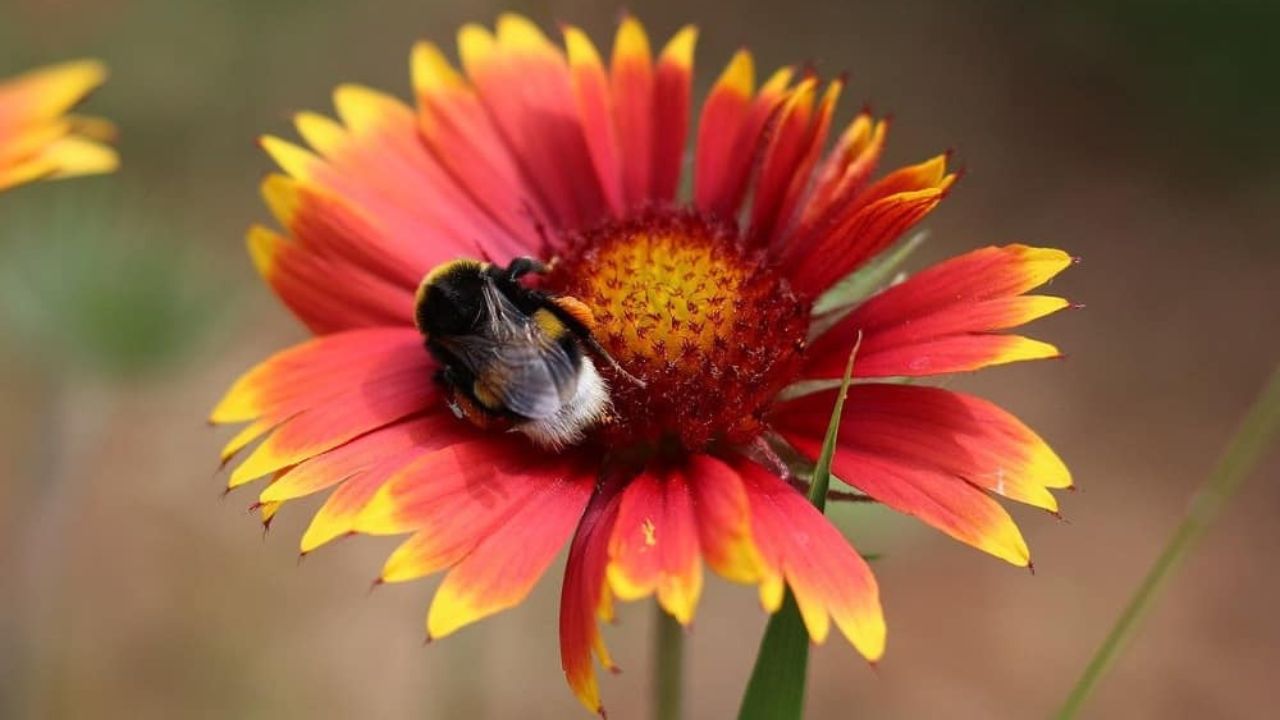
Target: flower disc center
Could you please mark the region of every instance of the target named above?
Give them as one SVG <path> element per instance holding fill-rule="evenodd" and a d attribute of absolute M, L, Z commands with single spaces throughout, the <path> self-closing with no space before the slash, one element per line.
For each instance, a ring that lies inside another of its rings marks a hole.
<path fill-rule="evenodd" d="M 760 416 L 779 390 L 793 380 L 798 371 L 809 320 L 810 305 L 792 293 L 785 279 L 770 266 L 763 252 L 748 249 L 733 227 L 690 212 L 652 211 L 625 220 L 612 222 L 572 238 L 569 247 L 554 264 L 547 278 L 548 290 L 580 299 L 595 315 L 597 339 L 621 366 L 646 384 L 642 388 L 599 362 L 610 383 L 614 417 L 597 431 L 605 443 L 623 447 L 676 443 L 687 450 L 699 450 L 716 441 L 740 443 L 755 437 L 762 428 Z"/>

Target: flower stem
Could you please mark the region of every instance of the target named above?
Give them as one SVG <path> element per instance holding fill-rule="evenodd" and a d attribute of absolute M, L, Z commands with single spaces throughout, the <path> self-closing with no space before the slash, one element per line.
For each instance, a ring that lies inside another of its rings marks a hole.
<path fill-rule="evenodd" d="M 655 603 L 656 616 L 656 648 L 654 670 L 654 720 L 679 720 L 682 714 L 683 651 L 684 639 L 683 629 L 678 622 L 663 609 L 659 604 Z"/>
<path fill-rule="evenodd" d="M 1098 682 L 1110 667 L 1165 584 L 1207 527 L 1217 516 L 1261 458 L 1280 426 L 1280 367 L 1277 367 L 1256 399 L 1224 454 L 1191 503 L 1183 520 L 1168 541 L 1164 549 L 1086 668 L 1058 714 L 1059 720 L 1068 720 L 1076 716 Z"/>

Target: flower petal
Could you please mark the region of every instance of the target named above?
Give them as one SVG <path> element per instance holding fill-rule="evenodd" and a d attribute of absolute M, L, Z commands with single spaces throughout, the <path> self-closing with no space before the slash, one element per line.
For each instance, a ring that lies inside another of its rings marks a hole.
<path fill-rule="evenodd" d="M 695 455 L 689 462 L 688 474 L 694 509 L 697 516 L 696 524 L 703 557 L 714 571 L 729 580 L 742 583 L 758 583 L 761 579 L 761 560 L 752 538 L 750 505 L 742 480 L 737 472 L 723 461 L 707 455 Z"/>
<path fill-rule="evenodd" d="M 301 539 L 300 552 L 306 554 L 335 539 L 357 533 L 356 526 L 360 516 L 379 489 L 402 469 L 422 454 L 433 449 L 435 445 L 429 445 L 420 451 L 409 451 L 389 454 L 370 467 L 344 480 L 328 497 L 313 517 Z"/>
<path fill-rule="evenodd" d="M 413 290 L 337 258 L 325 257 L 267 228 L 255 225 L 247 232 L 246 241 L 254 266 L 285 305 L 313 332 L 320 335 L 361 328 L 393 326 L 405 327 L 411 325 L 414 302 Z"/>
<path fill-rule="evenodd" d="M 578 463 L 548 463 L 526 478 L 526 482 L 537 484 L 535 490 L 508 518 L 485 534 L 473 551 L 449 571 L 434 597 L 427 619 L 428 637 L 443 637 L 468 624 L 515 605 L 525 598 L 572 534 L 592 493 L 596 477 L 592 470 Z"/>
<path fill-rule="evenodd" d="M 1022 567 L 1030 563 L 1027 547 L 1013 520 L 983 489 L 1051 510 L 1057 506 L 1046 488 L 1070 487 L 1070 476 L 1061 461 L 1043 441 L 1022 423 L 986 401 L 936 388 L 877 384 L 851 386 L 833 464 L 837 477 L 896 510 L 915 516 L 957 539 Z M 832 403 L 828 392 L 783 404 L 773 421 L 778 432 L 799 451 L 813 458 L 820 449 L 825 429 L 821 411 Z"/>
<path fill-rule="evenodd" d="M 542 455 L 530 452 L 527 442 L 520 438 L 481 434 L 470 441 L 452 444 L 422 455 L 406 466 L 381 488 L 361 514 L 356 527 L 357 532 L 376 535 L 398 534 L 436 528 L 446 523 L 465 525 L 468 521 L 457 513 L 464 505 L 470 513 L 488 514 L 516 507 L 534 488 L 527 478 L 536 475 Z M 450 533 L 435 533 L 444 537 Z"/>
<path fill-rule="evenodd" d="M 946 173 L 945 156 L 939 156 L 919 165 L 901 169 L 832 207 L 831 216 L 805 234 L 790 238 L 782 254 L 782 263 L 797 290 L 816 297 L 833 284 L 891 245 L 900 235 L 929 213 L 939 203 L 956 179 L 956 175 Z"/>
<path fill-rule="evenodd" d="M 609 561 L 608 550 L 621 503 L 624 482 L 613 481 L 604 483 L 591 498 L 585 510 L 571 544 L 563 581 L 559 616 L 561 659 L 567 681 L 574 693 L 588 710 L 603 714 L 598 684 L 592 661 L 593 652 L 604 668 L 615 669 L 600 632 L 597 618 L 604 613 L 610 602 L 606 581 L 606 567 Z"/>
<path fill-rule="evenodd" d="M 620 152 L 610 89 L 600 55 L 586 33 L 577 27 L 566 25 L 563 29 L 573 91 L 587 146 L 604 194 L 614 213 L 618 214 L 624 209 Z"/>
<path fill-rule="evenodd" d="M 751 508 L 752 533 L 761 558 L 763 577 L 761 588 L 762 603 L 772 613 L 781 606 L 783 581 L 791 588 L 808 632 L 815 643 L 825 642 L 831 621 L 860 653 L 870 661 L 879 659 L 884 651 L 886 632 L 876 581 L 866 563 L 839 532 L 796 490 L 769 472 L 755 465 L 743 462 L 736 466 L 744 484 Z"/>
<path fill-rule="evenodd" d="M 843 358 L 860 332 L 862 339 L 855 373 L 860 377 L 918 376 L 974 370 L 987 366 L 1023 360 L 1057 357 L 1060 353 L 1054 346 L 1019 336 L 994 332 L 1014 327 L 1070 306 L 1066 300 L 1057 297 L 1020 295 L 1048 281 L 1071 264 L 1071 257 L 1060 250 L 1011 245 L 980 249 L 940 263 L 870 298 L 813 343 L 808 352 L 807 377 L 838 377 L 843 367 Z"/>
<path fill-rule="evenodd" d="M 430 268 L 459 254 L 485 254 L 496 257 L 518 253 L 528 245 L 480 207 L 439 162 L 422 139 L 415 113 L 398 99 L 366 87 L 350 84 L 337 87 L 333 100 L 342 124 L 313 113 L 301 113 L 294 119 L 300 134 L 315 149 L 315 154 L 271 135 L 260 140 L 263 148 L 285 172 L 316 193 L 340 199 L 347 212 L 377 231 L 359 238 L 358 242 L 374 244 L 379 253 L 398 257 L 401 270 L 419 280 Z M 422 203 L 422 197 L 434 197 L 434 202 Z M 286 228 L 290 218 L 281 218 Z"/>
<path fill-rule="evenodd" d="M 80 60 L 39 68 L 11 78 L 0 79 L 0 191 L 40 179 L 52 179 L 110 172 L 118 168 L 119 160 L 115 151 L 101 142 L 114 136 L 114 127 L 106 121 L 62 116 L 106 80 L 107 72 L 104 64 L 93 60 Z"/>
<path fill-rule="evenodd" d="M 541 241 L 536 228 L 548 222 L 548 214 L 537 188 L 531 186 L 474 89 L 460 73 L 455 70 L 437 46 L 426 41 L 414 45 L 411 57 L 412 80 L 419 107 L 419 129 L 423 140 L 440 163 L 475 202 L 494 218 L 527 254 L 539 247 Z M 500 261 L 508 259 L 499 255 L 493 259 Z"/>
<path fill-rule="evenodd" d="M 434 361 L 421 347 L 421 338 L 414 329 L 379 328 L 351 331 L 320 337 L 278 353 L 239 378 L 213 412 L 210 420 L 216 423 L 251 422 L 256 435 L 240 433 L 224 453 L 229 455 L 262 434 L 270 434 L 232 473 L 228 484 L 233 487 L 297 463 L 338 446 L 358 436 L 435 405 Z"/>
<path fill-rule="evenodd" d="M 703 211 L 726 218 L 734 218 L 745 196 L 755 164 L 760 158 L 761 138 L 774 112 L 790 96 L 787 89 L 793 73 L 789 67 L 776 72 L 753 98 L 754 76 L 754 63 L 749 52 L 740 49 L 734 56 L 713 87 L 704 104 L 699 122 L 695 163 L 694 193 L 695 205 Z"/>
<path fill-rule="evenodd" d="M 39 179 L 60 179 L 113 172 L 120 165 L 116 151 L 104 144 L 81 137 L 67 136 L 55 140 L 19 162 L 7 167 L 4 162 L 0 162 L 0 191 Z"/>
<path fill-rule="evenodd" d="M 959 478 L 1000 495 L 1052 511 L 1058 507 L 1048 488 L 1071 488 L 1071 477 L 1064 463 L 1037 434 L 1009 413 L 980 398 L 932 387 L 869 383 L 856 385 L 851 390 L 839 433 L 840 447 L 891 458 L 900 463 L 933 470 L 943 477 Z M 822 438 L 827 425 L 821 413 L 833 403 L 833 391 L 810 395 L 779 405 L 771 419 L 775 427 L 786 436 L 797 435 L 813 440 Z"/>
<path fill-rule="evenodd" d="M 713 86 L 703 103 L 696 142 L 694 196 L 696 205 L 703 210 L 727 216 L 732 213 L 731 197 L 735 195 L 731 185 L 743 180 L 738 176 L 742 174 L 731 169 L 742 161 L 741 155 L 735 153 L 738 135 L 747 119 L 754 90 L 755 78 L 754 61 L 750 52 L 744 49 L 736 52 Z"/>
<path fill-rule="evenodd" d="M 816 78 L 804 79 L 780 109 L 764 154 L 752 204 L 750 233 L 754 241 L 764 245 L 772 245 L 789 229 L 798 202 L 810 184 L 812 170 L 825 143 L 833 112 L 843 85 L 842 79 L 831 82 L 815 111 Z"/>
<path fill-rule="evenodd" d="M 802 222 L 795 234 L 798 242 L 818 228 L 830 226 L 834 222 L 833 211 L 843 206 L 860 192 L 876 167 L 883 149 L 888 129 L 888 120 L 875 121 L 868 112 L 861 112 L 843 132 L 815 175 L 814 188 L 803 204 Z"/>
<path fill-rule="evenodd" d="M 107 70 L 104 64 L 95 60 L 76 60 L 34 69 L 13 77 L 0 79 L 0 136 L 8 134 L 15 129 L 53 120 L 70 109 L 106 80 Z"/>
<path fill-rule="evenodd" d="M 650 200 L 652 171 L 655 158 L 654 110 L 654 69 L 649 40 L 641 23 L 629 15 L 623 18 L 616 32 L 610 64 L 610 84 L 613 101 L 613 116 L 621 158 L 623 199 L 625 208 L 641 207 Z"/>
<path fill-rule="evenodd" d="M 406 456 L 423 454 L 429 450 L 459 441 L 466 434 L 458 431 L 465 427 L 449 414 L 443 411 L 400 421 L 355 439 L 350 442 L 304 461 L 286 471 L 262 491 L 259 497 L 260 502 L 282 502 L 310 495 L 374 470 L 389 461 L 402 464 Z"/>
<path fill-rule="evenodd" d="M 532 22 L 518 15 L 504 14 L 498 20 L 496 37 L 477 25 L 464 26 L 459 35 L 459 51 L 463 66 L 511 152 L 544 199 L 558 228 L 583 228 L 607 216 L 607 206 L 576 113 L 568 67 L 562 54 Z"/>
<path fill-rule="evenodd" d="M 659 54 L 654 83 L 653 157 L 651 195 L 653 200 L 660 203 L 668 203 L 674 200 L 681 174 L 689 121 L 694 49 L 698 32 L 694 26 L 685 26 L 676 33 Z"/>
<path fill-rule="evenodd" d="M 699 479 L 688 477 L 678 468 L 643 473 L 629 482 L 624 492 L 615 526 L 609 544 L 608 580 L 615 595 L 622 600 L 635 600 L 656 593 L 659 603 L 684 626 L 691 623 L 703 583 L 698 527 L 691 488 Z"/>

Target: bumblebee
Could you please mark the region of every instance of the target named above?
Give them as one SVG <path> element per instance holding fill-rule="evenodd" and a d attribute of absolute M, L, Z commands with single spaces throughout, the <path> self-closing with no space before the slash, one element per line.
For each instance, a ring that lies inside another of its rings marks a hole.
<path fill-rule="evenodd" d="M 591 311 L 574 297 L 552 295 L 523 285 L 519 279 L 532 272 L 542 274 L 547 267 L 530 257 L 515 258 L 506 268 L 472 259 L 459 259 L 442 264 L 427 274 L 416 292 L 415 323 L 425 337 L 426 347 L 440 364 L 438 379 L 449 393 L 449 405 L 455 415 L 483 428 L 505 428 L 523 433 L 540 445 L 556 448 L 580 441 L 589 428 L 606 420 L 611 406 L 608 385 L 593 362 L 592 354 L 618 370 L 621 376 L 640 382 L 624 372 L 593 337 Z"/>

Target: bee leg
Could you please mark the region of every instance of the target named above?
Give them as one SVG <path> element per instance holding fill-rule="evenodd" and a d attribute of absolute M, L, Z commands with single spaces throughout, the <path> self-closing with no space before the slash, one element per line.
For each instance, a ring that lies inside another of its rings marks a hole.
<path fill-rule="evenodd" d="M 514 281 L 531 272 L 538 274 L 544 274 L 547 270 L 547 266 L 540 261 L 532 257 L 522 256 L 513 259 L 508 265 L 505 271 L 509 280 Z"/>
<path fill-rule="evenodd" d="M 594 354 L 606 361 L 613 370 L 635 385 L 640 388 L 646 387 L 646 382 L 626 371 L 600 344 L 591 334 L 581 339 Z"/>

